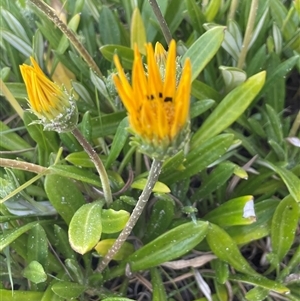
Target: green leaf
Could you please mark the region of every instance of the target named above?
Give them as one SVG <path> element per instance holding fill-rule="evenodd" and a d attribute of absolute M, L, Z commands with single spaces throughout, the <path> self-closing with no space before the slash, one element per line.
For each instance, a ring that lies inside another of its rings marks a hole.
<path fill-rule="evenodd" d="M 131 271 L 136 271 L 148 269 L 150 268 L 179 257 L 187 253 L 203 240 L 206 234 L 208 225 L 207 222 L 198 221 L 196 222 L 191 222 L 183 224 L 167 232 L 144 246 L 128 257 L 127 261 L 130 265 Z"/>
<path fill-rule="evenodd" d="M 218 134 L 224 130 L 240 117 L 240 115 L 244 112 L 255 97 L 259 92 L 264 84 L 265 78 L 265 70 L 247 79 L 248 80 L 230 92 L 221 102 L 204 122 L 198 131 L 194 135 L 192 139 L 191 145 L 192 149 L 209 138 L 214 136 Z"/>
<path fill-rule="evenodd" d="M 161 181 L 169 183 L 173 183 L 181 180 L 186 179 L 196 174 L 206 168 L 210 164 L 221 157 L 231 145 L 233 141 L 234 136 L 230 134 L 223 134 L 211 138 L 207 141 L 201 145 L 200 144 L 188 154 L 184 163 L 184 169 L 176 172 L 165 174 L 167 173 L 162 174 L 160 178 Z"/>
<path fill-rule="evenodd" d="M 238 271 L 242 272 L 249 275 L 258 275 L 251 267 L 248 262 L 241 254 L 236 244 L 232 238 L 222 229 L 216 225 L 210 223 L 207 234 L 206 239 L 210 247 L 212 252 L 220 259 L 230 264 L 234 268 Z"/>
<path fill-rule="evenodd" d="M 82 152 L 73 152 L 69 154 L 69 155 L 65 157 L 65 160 L 81 168 L 82 167 L 91 168 L 95 168 L 95 166 L 94 164 L 87 153 L 84 151 L 80 151 Z M 106 158 L 108 157 L 100 156 L 99 154 L 99 157 L 103 163 L 106 163 Z M 53 169 L 56 171 L 57 171 L 55 168 Z"/>
<path fill-rule="evenodd" d="M 256 216 L 255 216 L 253 200 L 253 196 L 249 195 L 250 196 L 244 196 L 229 200 L 215 209 L 206 214 L 203 219 L 216 224 L 221 227 L 240 225 L 244 225 L 251 224 L 256 221 Z"/>
<path fill-rule="evenodd" d="M 168 186 L 161 182 L 157 181 L 154 186 L 152 190 L 153 192 L 168 193 L 170 192 L 170 188 Z M 146 185 L 147 180 L 148 179 L 142 178 L 135 181 L 131 184 L 131 188 L 140 189 L 138 190 L 142 190 L 144 189 Z"/>
<path fill-rule="evenodd" d="M 0 251 L 1 251 L 7 246 L 15 240 L 20 236 L 40 223 L 39 221 L 35 221 L 19 227 L 11 231 L 7 232 L 3 235 L 1 235 L 0 244 Z"/>
<path fill-rule="evenodd" d="M 135 44 L 137 45 L 139 52 L 145 55 L 146 53 L 145 45 L 147 41 L 146 37 L 146 33 L 142 17 L 138 8 L 139 7 L 136 7 L 133 12 L 131 22 L 131 32 L 130 36 L 131 40 L 131 48 L 134 49 Z"/>
<path fill-rule="evenodd" d="M 125 69 L 131 69 L 132 67 L 133 62 L 134 58 L 134 50 L 128 47 L 117 45 L 108 45 L 110 44 L 100 47 L 100 51 L 105 58 L 112 63 L 114 54 L 118 55 L 121 61 L 122 65 Z"/>
<path fill-rule="evenodd" d="M 290 193 L 295 200 L 295 201 L 300 202 L 300 180 L 294 173 L 290 171 L 285 168 L 281 167 L 275 165 L 270 162 L 265 162 L 266 166 L 273 170 L 280 176 L 282 180 L 285 184 Z"/>
<path fill-rule="evenodd" d="M 210 22 L 214 19 L 216 15 L 220 10 L 221 9 L 220 6 L 222 5 L 222 1 L 220 0 L 214 0 L 210 1 L 206 9 L 205 14 L 207 21 Z"/>
<path fill-rule="evenodd" d="M 83 205 L 77 210 L 72 219 L 70 223 L 68 232 L 69 236 L 69 241 L 72 248 L 77 252 L 81 254 L 84 254 L 91 250 L 98 242 L 101 236 L 102 230 L 102 223 L 101 219 L 102 203 L 100 202 L 95 202 Z"/>
<path fill-rule="evenodd" d="M 100 118 L 93 118 L 92 121 L 92 129 L 93 127 L 92 137 L 93 139 L 101 137 L 105 137 L 109 135 L 114 135 L 120 123 L 124 118 L 126 116 L 126 112 L 122 111 L 120 112 L 103 115 L 102 114 Z"/>
<path fill-rule="evenodd" d="M 270 223 L 276 207 L 279 201 L 274 199 L 267 199 L 256 204 L 255 203 L 255 208 L 257 220 L 256 222 L 249 225 L 235 226 L 231 227 L 226 230 L 232 239 L 239 245 L 243 245 L 262 238 L 267 236 L 270 232 Z"/>
<path fill-rule="evenodd" d="M 291 70 L 295 65 L 299 59 L 299 55 L 295 55 L 286 60 L 279 65 L 277 65 L 275 70 L 273 71 L 275 72 L 268 73 L 267 76 L 266 81 L 264 86 L 261 90 L 259 95 L 261 95 L 265 93 L 270 89 L 273 89 L 274 85 L 274 81 L 275 82 L 279 79 L 284 77 L 287 73 L 291 71 Z"/>
<path fill-rule="evenodd" d="M 31 229 L 28 233 L 27 250 L 27 259 L 29 262 L 32 261 L 36 261 L 45 266 L 47 260 L 48 254 L 48 241 L 46 233 L 44 229 L 41 225 L 37 224 L 36 226 Z"/>
<path fill-rule="evenodd" d="M 130 243 L 128 242 L 124 242 L 121 247 L 118 251 L 113 257 L 113 260 L 120 261 L 126 259 L 135 251 L 134 246 Z M 107 253 L 111 248 L 115 242 L 116 239 L 106 239 L 99 241 L 97 245 L 96 244 L 95 249 L 99 255 L 104 256 L 107 254 Z"/>
<path fill-rule="evenodd" d="M 268 120 L 268 125 L 266 129 L 267 133 L 268 139 L 272 139 L 280 145 L 282 144 L 283 140 L 282 123 L 278 115 L 279 113 L 274 110 L 270 105 L 266 104 L 266 109 Z"/>
<path fill-rule="evenodd" d="M 23 276 L 29 280 L 30 281 L 37 284 L 37 283 L 41 283 L 46 281 L 47 280 L 47 276 L 44 270 L 42 265 L 38 262 L 36 261 L 32 261 L 32 263 L 31 261 L 27 267 L 26 266 L 23 272 Z"/>
<path fill-rule="evenodd" d="M 110 44 L 120 44 L 121 35 L 119 27 L 119 19 L 116 18 L 114 14 L 110 8 L 102 4 L 99 16 L 99 24 L 100 38 L 103 45 Z"/>
<path fill-rule="evenodd" d="M 16 134 L 14 129 L 11 129 L 6 125 L 2 122 L 0 122 L 0 130 L 1 136 L 0 143 L 0 147 L 4 149 L 13 151 L 27 149 L 33 147 L 29 144 L 17 134 Z M 31 160 L 33 157 L 33 153 L 28 151 L 24 152 L 22 152 L 22 156 L 26 158 Z"/>
<path fill-rule="evenodd" d="M 217 101 L 218 103 L 221 99 L 221 95 L 215 90 L 211 87 L 204 83 L 198 80 L 194 80 L 192 83 L 192 87 L 191 94 L 199 100 L 202 101 L 200 100 L 212 99 Z"/>
<path fill-rule="evenodd" d="M 202 180 L 200 188 L 196 190 L 193 194 L 191 198 L 194 201 L 203 198 L 217 190 L 220 187 L 227 182 L 228 179 L 232 176 L 235 169 L 235 165 L 231 162 L 226 161 L 219 164 L 218 164 L 208 176 L 208 177 Z"/>
<path fill-rule="evenodd" d="M 51 288 L 55 294 L 65 299 L 72 299 L 77 298 L 84 292 L 85 288 L 86 287 L 77 283 L 66 281 L 60 281 L 54 284 L 53 284 L 52 288 Z"/>
<path fill-rule="evenodd" d="M 154 239 L 165 232 L 171 223 L 174 217 L 174 206 L 175 208 L 174 201 L 167 195 L 162 194 L 158 196 L 156 193 L 155 197 L 160 197 L 153 205 L 149 221 L 148 221 L 145 234 L 143 241 L 146 242 L 152 241 Z"/>
<path fill-rule="evenodd" d="M 70 259 L 74 259 L 76 258 L 76 254 L 72 249 L 70 246 L 67 233 L 67 230 L 66 230 L 59 226 L 55 224 L 54 224 L 55 246 L 60 253 L 65 255 L 64 256 L 64 257 Z"/>
<path fill-rule="evenodd" d="M 245 81 L 247 77 L 246 72 L 241 69 L 235 67 L 231 67 L 221 66 L 218 68 L 221 70 L 223 79 L 225 83 L 227 93 L 232 90 Z"/>
<path fill-rule="evenodd" d="M 10 32 L 2 28 L 1 31 L 1 35 L 4 40 L 5 40 L 15 48 L 26 57 L 29 57 L 32 53 L 33 50 L 32 49 L 30 45 L 22 39 Z"/>
<path fill-rule="evenodd" d="M 205 23 L 205 17 L 202 12 L 200 8 L 197 4 L 195 0 L 186 0 L 186 5 L 188 12 L 190 21 L 193 29 L 197 31 L 198 33 L 202 34 L 204 30 L 202 26 L 203 23 Z"/>
<path fill-rule="evenodd" d="M 182 58 L 180 59 L 183 64 L 186 58 L 190 58 L 192 67 L 192 81 L 196 78 L 216 53 L 220 47 L 222 42 L 224 38 L 224 33 L 225 27 L 221 26 L 216 26 L 205 33 L 196 41 L 192 45 L 186 52 Z"/>
<path fill-rule="evenodd" d="M 271 231 L 271 235 L 272 253 L 276 255 L 275 265 L 279 264 L 284 257 L 290 249 L 293 243 L 295 238 L 295 234 L 299 219 L 300 209 L 297 202 L 289 195 L 282 200 L 278 205 L 276 209 L 272 220 Z"/>
<path fill-rule="evenodd" d="M 110 150 L 110 152 L 105 163 L 105 166 L 107 169 L 110 168 L 111 164 L 116 161 L 117 158 L 121 152 L 127 140 L 129 134 L 127 130 L 128 126 L 128 118 L 124 118 L 120 123 L 115 134 Z"/>
<path fill-rule="evenodd" d="M 18 37 L 22 39 L 23 39 L 29 46 L 31 42 L 26 33 L 23 26 L 13 14 L 6 10 L 2 7 L 1 9 L 1 13 L 3 18 L 6 22 L 13 33 L 15 33 Z"/>
<path fill-rule="evenodd" d="M 103 209 L 102 212 L 101 216 L 102 226 L 102 232 L 105 233 L 115 233 L 121 231 L 125 226 L 130 216 L 129 212 L 122 210 L 116 211 L 112 209 Z"/>
<path fill-rule="evenodd" d="M 261 301 L 265 300 L 265 299 L 269 294 L 269 290 L 266 289 L 259 286 L 260 287 L 256 287 L 248 291 L 245 295 L 246 300 L 253 301 Z"/>
<path fill-rule="evenodd" d="M 60 165 L 56 164 L 58 165 L 53 165 L 49 167 L 49 171 L 50 170 L 52 175 L 54 175 L 73 179 L 91 184 L 98 187 L 101 187 L 101 185 L 99 177 L 92 173 L 88 170 L 82 169 L 81 168 L 69 165 Z"/>
<path fill-rule="evenodd" d="M 211 99 L 205 99 L 198 101 L 191 104 L 190 113 L 190 117 L 191 119 L 196 117 L 200 115 L 205 112 L 215 104 L 215 101 Z"/>
<path fill-rule="evenodd" d="M 51 174 L 46 176 L 45 181 L 44 188 L 45 186 L 45 191 L 51 203 L 58 213 L 59 213 L 68 225 L 71 220 L 77 209 L 85 203 L 84 198 L 81 192 L 77 186 L 73 181 L 68 178 L 59 175 Z"/>
<path fill-rule="evenodd" d="M 152 296 L 152 301 L 167 301 L 167 295 L 165 289 L 164 284 L 162 280 L 161 272 L 156 268 L 152 268 L 150 271 L 151 275 L 151 282 L 153 291 Z"/>
<path fill-rule="evenodd" d="M 258 274 L 256 275 L 246 275 L 237 274 L 229 276 L 229 280 L 250 284 L 254 286 L 261 287 L 270 290 L 274 291 L 281 294 L 287 294 L 290 292 L 289 289 L 280 283 L 270 280 Z"/>
<path fill-rule="evenodd" d="M 1 289 L 0 290 L 1 301 L 21 301 L 19 300 L 26 301 L 41 301 L 41 300 L 43 296 L 44 292 L 28 291 L 15 290 L 12 292 L 11 290 Z"/>

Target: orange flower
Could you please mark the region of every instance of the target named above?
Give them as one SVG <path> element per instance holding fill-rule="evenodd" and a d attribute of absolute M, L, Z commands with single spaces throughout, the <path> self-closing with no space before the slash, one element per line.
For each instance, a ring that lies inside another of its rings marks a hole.
<path fill-rule="evenodd" d="M 24 64 L 20 66 L 21 73 L 25 84 L 28 96 L 28 102 L 31 110 L 40 120 L 46 130 L 54 130 L 59 132 L 70 131 L 77 125 L 77 109 L 75 103 L 67 93 L 60 87 L 49 79 L 43 72 L 32 56 L 30 58 L 32 66 Z"/>
<path fill-rule="evenodd" d="M 190 92 L 191 88 L 191 66 L 189 58 L 185 61 L 181 76 L 178 85 L 176 83 L 176 42 L 172 39 L 166 59 L 164 74 L 161 74 L 160 69 L 164 55 L 161 44 L 156 47 L 158 53 L 154 53 L 153 48 L 151 44 L 146 45 L 147 55 L 147 74 L 145 73 L 141 57 L 136 46 L 132 74 L 132 84 L 130 85 L 123 70 L 117 55 L 114 56 L 114 61 L 118 71 L 118 75 L 113 78 L 120 97 L 124 105 L 128 112 L 130 127 L 133 132 L 140 141 L 140 150 L 154 157 L 164 158 L 177 152 L 180 147 L 185 143 L 189 132 L 187 131 L 189 120 Z"/>

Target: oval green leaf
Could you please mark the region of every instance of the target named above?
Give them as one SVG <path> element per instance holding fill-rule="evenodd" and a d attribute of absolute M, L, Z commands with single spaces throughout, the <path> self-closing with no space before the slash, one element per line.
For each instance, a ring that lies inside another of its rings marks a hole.
<path fill-rule="evenodd" d="M 70 223 L 68 232 L 69 236 L 69 241 L 72 248 L 77 252 L 81 254 L 84 254 L 91 250 L 97 243 L 101 237 L 102 229 L 101 215 L 102 207 L 102 202 L 93 202 L 95 203 L 86 204 L 79 208 L 74 215 Z"/>
<path fill-rule="evenodd" d="M 78 187 L 73 181 L 68 178 L 59 175 L 51 174 L 46 176 L 45 181 L 44 188 L 45 186 L 45 191 L 52 205 L 65 221 L 68 225 L 71 220 L 77 209 L 85 203 L 84 197 Z"/>
<path fill-rule="evenodd" d="M 111 233 L 115 233 L 121 231 L 125 226 L 130 216 L 129 212 L 122 210 L 116 211 L 112 209 L 104 209 L 103 208 L 101 217 L 102 223 L 102 232 L 110 234 Z"/>

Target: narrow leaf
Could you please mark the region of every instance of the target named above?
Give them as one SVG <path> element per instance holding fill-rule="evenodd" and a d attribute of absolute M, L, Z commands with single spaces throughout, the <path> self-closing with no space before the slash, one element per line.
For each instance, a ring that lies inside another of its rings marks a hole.
<path fill-rule="evenodd" d="M 245 82 L 230 92 L 221 102 L 204 122 L 200 129 L 197 131 L 193 137 L 191 146 L 192 148 L 206 140 L 210 137 L 212 137 L 218 134 L 224 130 L 240 117 L 240 116 L 247 108 L 255 97 L 259 92 L 264 84 L 265 78 L 265 70 L 251 77 Z"/>

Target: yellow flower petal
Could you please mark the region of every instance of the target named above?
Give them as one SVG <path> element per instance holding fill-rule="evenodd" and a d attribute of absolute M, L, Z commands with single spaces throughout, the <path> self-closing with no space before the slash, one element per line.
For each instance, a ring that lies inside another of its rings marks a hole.
<path fill-rule="evenodd" d="M 168 53 L 167 54 L 161 45 L 157 43 L 155 53 L 151 44 L 146 44 L 147 60 L 147 73 L 144 69 L 142 59 L 137 47 L 135 46 L 135 54 L 132 72 L 132 84 L 130 85 L 117 56 L 113 57 L 118 73 L 114 77 L 114 81 L 120 97 L 128 112 L 130 125 L 131 128 L 138 138 L 145 144 L 141 149 L 149 149 L 155 153 L 155 156 L 162 156 L 177 151 L 173 149 L 169 153 L 169 148 L 174 148 L 174 145 L 182 146 L 186 140 L 183 134 L 178 134 L 185 129 L 188 123 L 189 113 L 191 82 L 191 65 L 189 60 L 187 59 L 184 66 L 178 86 L 176 86 L 176 43 L 173 39 L 170 44 Z M 161 68 L 166 68 L 162 72 Z"/>

